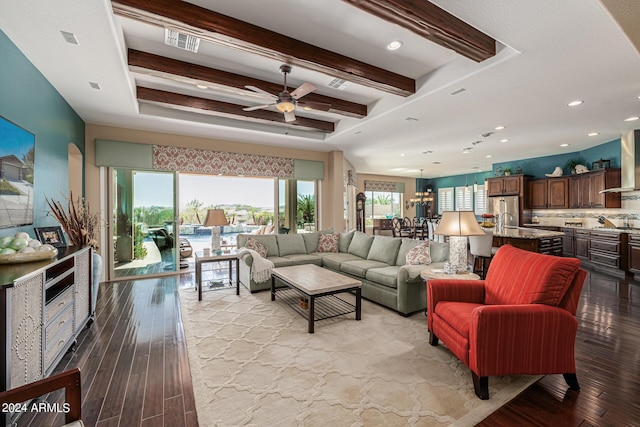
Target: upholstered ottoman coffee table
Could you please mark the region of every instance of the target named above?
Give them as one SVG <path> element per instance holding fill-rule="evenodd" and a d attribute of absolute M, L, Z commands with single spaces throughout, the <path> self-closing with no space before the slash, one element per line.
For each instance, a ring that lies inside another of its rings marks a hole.
<path fill-rule="evenodd" d="M 293 301 L 292 307 L 308 319 L 308 333 L 314 333 L 314 322 L 354 312 L 356 320 L 361 320 L 361 282 L 313 264 L 302 265 L 274 268 L 272 272 L 271 293 L 271 300 L 275 302 L 276 292 L 283 293 L 294 291 L 302 296 L 302 300 L 288 295 L 288 299 Z M 336 294 L 354 291 L 356 296 L 355 305 L 335 296 Z M 281 288 L 276 288 L 276 278 L 288 286 Z"/>

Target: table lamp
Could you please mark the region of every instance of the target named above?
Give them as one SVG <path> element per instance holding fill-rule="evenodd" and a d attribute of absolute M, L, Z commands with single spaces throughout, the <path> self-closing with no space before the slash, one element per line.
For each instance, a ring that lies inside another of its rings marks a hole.
<path fill-rule="evenodd" d="M 445 211 L 433 234 L 448 236 L 450 237 L 449 241 L 450 245 L 449 262 L 455 266 L 457 271 L 463 270 L 467 270 L 467 236 L 480 236 L 486 234 L 478 223 L 473 211 Z"/>
<path fill-rule="evenodd" d="M 215 252 L 221 248 L 220 243 L 220 226 L 229 225 L 229 223 L 222 209 L 208 209 L 206 217 L 203 226 L 212 227 L 211 236 L 211 248 L 212 252 Z"/>

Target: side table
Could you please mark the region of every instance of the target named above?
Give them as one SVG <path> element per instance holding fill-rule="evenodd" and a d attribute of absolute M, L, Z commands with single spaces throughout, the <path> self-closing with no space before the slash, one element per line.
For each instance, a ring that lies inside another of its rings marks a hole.
<path fill-rule="evenodd" d="M 479 280 L 480 276 L 474 273 L 470 272 L 462 272 L 454 274 L 448 274 L 444 272 L 444 269 L 441 265 L 438 269 L 433 266 L 430 266 L 421 271 L 420 276 L 425 282 L 429 279 L 445 279 L 468 280 Z"/>
<path fill-rule="evenodd" d="M 236 290 L 236 295 L 240 295 L 239 268 L 239 259 L 238 255 L 234 250 L 230 253 L 223 253 L 219 255 L 214 253 L 210 255 L 205 256 L 202 251 L 196 251 L 194 255 L 195 257 L 195 264 L 196 286 L 198 290 L 198 301 L 202 301 L 202 265 L 206 263 L 221 262 L 227 261 L 229 266 L 228 279 L 231 284 L 233 273 L 232 267 L 235 265 L 236 279 L 235 278 Z"/>

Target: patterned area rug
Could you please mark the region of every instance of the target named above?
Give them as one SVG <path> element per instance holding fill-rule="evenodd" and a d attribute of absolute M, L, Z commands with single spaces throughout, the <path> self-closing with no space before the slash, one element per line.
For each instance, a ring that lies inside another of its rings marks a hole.
<path fill-rule="evenodd" d="M 241 287 L 241 296 L 235 296 L 235 290 L 206 291 L 201 302 L 197 302 L 197 292 L 192 289 L 180 289 L 180 301 L 200 426 L 405 426 L 473 426 L 540 378 L 540 376 L 490 377 L 490 399 L 484 402 L 475 396 L 469 370 L 441 344 L 436 347 L 429 346 L 425 315 L 419 312 L 407 318 L 374 303 L 363 300 L 362 321 L 356 321 L 354 313 L 316 322 L 314 335 L 307 333 L 307 321 L 282 299 L 271 302 L 269 291 L 252 294 Z M 344 299 L 354 299 L 349 293 Z"/>

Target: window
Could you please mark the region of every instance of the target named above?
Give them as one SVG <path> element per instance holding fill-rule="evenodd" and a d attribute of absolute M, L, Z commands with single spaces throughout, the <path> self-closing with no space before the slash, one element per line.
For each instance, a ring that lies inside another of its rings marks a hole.
<path fill-rule="evenodd" d="M 396 192 L 368 191 L 364 193 L 366 197 L 365 206 L 365 219 L 366 225 L 373 225 L 373 219 L 399 217 L 402 215 L 402 193 Z"/>
<path fill-rule="evenodd" d="M 475 199 L 474 210 L 476 215 L 481 215 L 486 213 L 487 199 L 484 185 L 478 185 L 477 190 L 474 194 L 475 194 Z"/>
<path fill-rule="evenodd" d="M 456 203 L 455 210 L 460 211 L 469 211 L 473 209 L 472 195 L 473 193 L 472 189 L 468 186 L 455 187 Z"/>
<path fill-rule="evenodd" d="M 438 188 L 438 214 L 441 215 L 445 211 L 452 211 L 454 208 L 454 187 L 450 187 L 446 188 Z"/>

